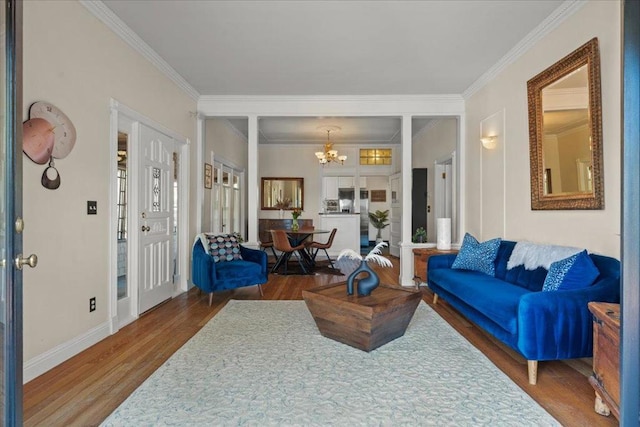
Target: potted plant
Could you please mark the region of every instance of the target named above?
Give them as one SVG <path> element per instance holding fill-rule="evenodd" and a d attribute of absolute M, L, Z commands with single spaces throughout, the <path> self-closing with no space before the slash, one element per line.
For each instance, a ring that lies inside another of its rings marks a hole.
<path fill-rule="evenodd" d="M 427 234 L 425 228 L 421 227 L 418 227 L 412 239 L 413 243 L 425 243 L 427 240 Z"/>
<path fill-rule="evenodd" d="M 303 211 L 299 208 L 294 208 L 292 211 L 292 218 L 293 216 L 292 225 L 292 229 L 293 231 L 297 231 L 299 228 L 298 219 L 302 212 Z"/>
<path fill-rule="evenodd" d="M 377 210 L 374 212 L 369 212 L 368 216 L 373 226 L 378 230 L 376 237 L 376 244 L 382 242 L 381 231 L 390 224 L 388 222 L 389 210 L 381 211 Z"/>

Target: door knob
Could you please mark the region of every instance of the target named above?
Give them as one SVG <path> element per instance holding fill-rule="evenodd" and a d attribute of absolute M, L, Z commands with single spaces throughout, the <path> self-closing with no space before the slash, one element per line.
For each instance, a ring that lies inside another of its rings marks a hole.
<path fill-rule="evenodd" d="M 22 257 L 22 254 L 20 254 L 16 257 L 15 261 L 15 265 L 18 270 L 22 270 L 23 265 L 27 265 L 32 268 L 36 267 L 38 260 L 37 256 L 35 254 L 31 254 L 29 257 L 25 258 Z"/>

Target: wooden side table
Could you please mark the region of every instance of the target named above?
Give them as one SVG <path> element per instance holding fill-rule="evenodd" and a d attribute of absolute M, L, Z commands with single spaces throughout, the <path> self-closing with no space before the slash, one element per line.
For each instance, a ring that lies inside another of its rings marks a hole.
<path fill-rule="evenodd" d="M 316 323 L 321 334 L 326 337 L 368 352 L 404 335 L 407 327 L 422 297 L 421 292 L 410 289 L 382 284 L 368 296 L 350 295 L 346 293 L 346 282 L 334 284 L 302 291 L 303 298 Z"/>
<path fill-rule="evenodd" d="M 595 412 L 607 416 L 611 413 L 619 420 L 620 385 L 619 372 L 620 326 L 620 305 L 611 303 L 591 302 L 587 305 L 593 316 L 593 331 L 594 335 L 593 352 L 593 373 L 589 380 L 595 391 Z"/>
<path fill-rule="evenodd" d="M 418 284 L 427 282 L 427 266 L 429 257 L 434 255 L 447 254 L 457 254 L 459 250 L 455 249 L 447 250 L 442 250 L 435 248 L 417 248 L 413 249 L 414 259 L 414 276 L 413 280 Z"/>

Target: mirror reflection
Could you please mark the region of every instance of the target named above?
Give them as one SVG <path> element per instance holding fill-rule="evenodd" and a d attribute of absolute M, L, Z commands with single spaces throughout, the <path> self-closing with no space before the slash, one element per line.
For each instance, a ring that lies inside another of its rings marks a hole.
<path fill-rule="evenodd" d="M 579 193 L 589 193 L 593 192 L 592 179 L 591 140 L 589 124 L 588 91 L 588 66 L 584 65 L 573 72 L 563 77 L 546 87 L 542 91 L 543 125 L 543 138 L 544 194 Z"/>
<path fill-rule="evenodd" d="M 292 210 L 298 208 L 304 210 L 303 201 L 304 199 L 303 178 L 277 177 L 266 177 L 261 179 L 261 209 L 266 210 Z"/>
<path fill-rule="evenodd" d="M 602 209 L 604 205 L 602 166 L 602 138 L 601 115 L 600 74 L 598 40 L 594 38 L 527 82 L 528 87 L 531 177 L 531 206 L 533 210 L 550 209 Z"/>

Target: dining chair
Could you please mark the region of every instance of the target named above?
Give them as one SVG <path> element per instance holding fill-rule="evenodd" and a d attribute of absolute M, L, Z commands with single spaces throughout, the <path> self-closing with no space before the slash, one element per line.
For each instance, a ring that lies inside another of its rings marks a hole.
<path fill-rule="evenodd" d="M 326 243 L 322 243 L 313 241 L 306 243 L 306 249 L 310 252 L 312 260 L 315 261 L 317 254 L 320 250 L 324 250 L 325 253 L 330 264 L 331 268 L 335 268 L 331 259 L 327 251 L 332 246 L 333 240 L 337 231 L 337 228 L 333 228 L 328 239 Z"/>
<path fill-rule="evenodd" d="M 273 244 L 276 249 L 281 252 L 281 254 L 276 263 L 271 270 L 271 274 L 277 271 L 280 265 L 284 264 L 284 274 L 287 275 L 288 262 L 292 254 L 296 256 L 304 274 L 308 274 L 308 270 L 304 264 L 304 261 L 297 251 L 305 250 L 305 244 L 301 243 L 293 248 L 285 230 L 271 230 Z"/>
<path fill-rule="evenodd" d="M 260 241 L 260 248 L 261 250 L 266 252 L 266 249 L 271 249 L 272 252 L 276 262 L 277 262 L 278 258 L 278 256 L 274 248 L 274 246 L 273 241 L 265 241 L 267 242 Z"/>

